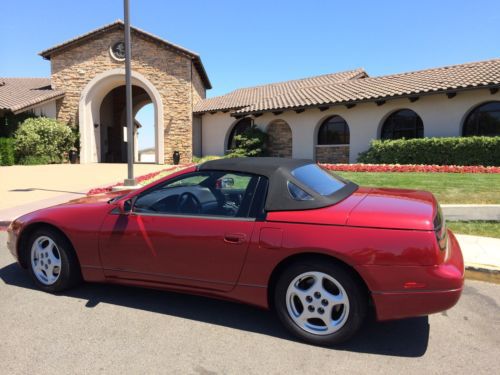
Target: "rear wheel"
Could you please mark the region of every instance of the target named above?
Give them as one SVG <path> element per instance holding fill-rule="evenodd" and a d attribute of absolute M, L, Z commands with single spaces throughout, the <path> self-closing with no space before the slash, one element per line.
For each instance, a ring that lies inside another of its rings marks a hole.
<path fill-rule="evenodd" d="M 27 261 L 29 272 L 34 281 L 40 289 L 50 292 L 59 292 L 70 288 L 76 285 L 81 279 L 81 275 L 79 265 L 71 245 L 67 239 L 57 231 L 51 228 L 42 228 L 37 230 L 31 235 L 26 249 Z"/>
<path fill-rule="evenodd" d="M 350 338 L 361 326 L 366 314 L 366 296 L 363 288 L 350 272 L 334 262 L 314 260 L 293 264 L 282 273 L 276 285 L 274 298 L 275 308 L 279 318 L 289 331 L 304 341 L 318 345 L 332 345 L 340 343 Z"/>

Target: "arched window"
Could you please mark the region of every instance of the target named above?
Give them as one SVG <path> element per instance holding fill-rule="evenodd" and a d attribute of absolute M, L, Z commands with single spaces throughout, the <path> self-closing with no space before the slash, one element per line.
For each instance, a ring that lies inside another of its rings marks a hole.
<path fill-rule="evenodd" d="M 491 102 L 480 105 L 470 112 L 463 126 L 462 135 L 465 136 L 500 136 L 500 102 L 496 101 L 497 102 Z"/>
<path fill-rule="evenodd" d="M 250 118 L 244 118 L 240 120 L 233 126 L 228 138 L 227 149 L 228 150 L 234 149 L 236 147 L 236 143 L 234 139 L 234 137 L 243 133 L 253 125 L 253 120 Z"/>
<path fill-rule="evenodd" d="M 391 114 L 385 121 L 382 127 L 381 134 L 381 139 L 399 139 L 403 138 L 407 139 L 416 138 L 423 138 L 424 130 L 422 119 L 413 111 L 409 109 L 402 109 Z"/>
<path fill-rule="evenodd" d="M 321 125 L 319 129 L 318 134 L 317 145 L 344 145 L 350 143 L 350 137 L 349 128 L 346 122 L 342 117 L 336 115 L 326 119 Z"/>

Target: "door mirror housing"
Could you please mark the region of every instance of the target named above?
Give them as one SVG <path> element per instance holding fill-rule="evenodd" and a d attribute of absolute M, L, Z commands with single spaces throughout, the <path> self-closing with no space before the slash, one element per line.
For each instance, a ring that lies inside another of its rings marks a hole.
<path fill-rule="evenodd" d="M 230 177 L 224 177 L 217 180 L 216 187 L 220 189 L 226 189 L 230 188 L 234 186 L 234 179 Z"/>
<path fill-rule="evenodd" d="M 120 214 L 127 215 L 131 213 L 132 207 L 132 200 L 130 199 L 126 199 L 128 200 L 122 200 L 118 202 L 118 208 L 120 212 Z"/>

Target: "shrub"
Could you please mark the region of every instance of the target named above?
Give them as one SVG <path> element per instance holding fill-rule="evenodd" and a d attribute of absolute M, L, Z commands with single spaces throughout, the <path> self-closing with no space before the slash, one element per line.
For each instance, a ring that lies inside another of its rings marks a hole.
<path fill-rule="evenodd" d="M 216 160 L 221 159 L 227 157 L 225 156 L 219 156 L 213 155 L 210 155 L 202 157 L 193 156 L 192 159 L 193 163 L 200 164 L 201 164 L 207 161 Z"/>
<path fill-rule="evenodd" d="M 257 126 L 253 125 L 240 134 L 235 136 L 234 139 L 236 144 L 235 148 L 231 150 L 227 157 L 255 157 L 264 155 L 264 146 L 267 140 L 267 133 L 262 132 Z"/>
<path fill-rule="evenodd" d="M 38 118 L 30 118 L 24 121 L 14 135 L 15 139 L 15 152 L 19 163 L 23 164 L 62 163 L 65 159 L 65 154 L 74 146 L 75 136 L 70 127 L 53 119 L 40 117 Z"/>
<path fill-rule="evenodd" d="M 19 114 L 8 113 L 3 116 L 5 117 L 0 118 L 0 137 L 12 138 L 14 133 L 18 129 L 19 125 L 23 122 L 28 118 L 33 118 L 38 117 L 34 112 L 30 111 L 26 111 Z"/>
<path fill-rule="evenodd" d="M 54 163 L 50 157 L 46 156 L 26 156 L 19 160 L 17 164 L 24 165 L 41 165 Z"/>
<path fill-rule="evenodd" d="M 440 138 L 403 139 L 395 140 L 376 140 L 372 141 L 369 149 L 359 155 L 358 162 L 376 164 L 424 164 L 447 165 L 469 165 L 500 166 L 500 137 L 444 137 Z"/>
<path fill-rule="evenodd" d="M 0 165 L 8 166 L 9 165 L 13 165 L 15 162 L 14 153 L 15 155 L 14 148 L 14 140 L 11 138 L 0 138 Z"/>

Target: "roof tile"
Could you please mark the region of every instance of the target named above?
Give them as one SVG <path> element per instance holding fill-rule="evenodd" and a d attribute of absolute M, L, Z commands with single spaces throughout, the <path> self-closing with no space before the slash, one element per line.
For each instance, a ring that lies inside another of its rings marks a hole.
<path fill-rule="evenodd" d="M 8 110 L 13 112 L 17 112 L 35 105 L 64 96 L 64 91 L 54 90 L 51 87 L 50 79 L 46 78 L 0 78 L 0 110 Z"/>
<path fill-rule="evenodd" d="M 195 113 L 201 113 L 229 109 L 240 115 L 268 111 L 289 109 L 312 106 L 342 104 L 364 101 L 382 100 L 392 98 L 436 92 L 482 87 L 500 86 L 500 58 L 484 61 L 376 77 L 369 77 L 362 69 L 328 75 L 235 90 L 229 94 L 201 101 L 194 109 Z"/>

